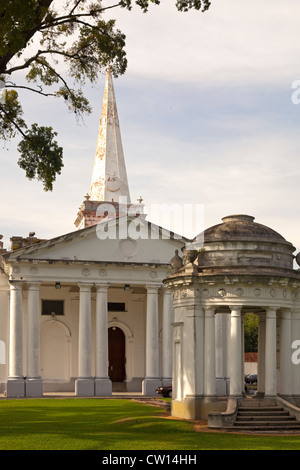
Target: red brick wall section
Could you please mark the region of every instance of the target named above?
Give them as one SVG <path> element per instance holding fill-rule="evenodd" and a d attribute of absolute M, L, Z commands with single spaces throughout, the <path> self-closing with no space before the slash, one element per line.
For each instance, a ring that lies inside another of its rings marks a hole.
<path fill-rule="evenodd" d="M 256 352 L 248 352 L 250 353 L 245 353 L 244 356 L 244 361 L 247 362 L 258 362 L 258 353 Z"/>

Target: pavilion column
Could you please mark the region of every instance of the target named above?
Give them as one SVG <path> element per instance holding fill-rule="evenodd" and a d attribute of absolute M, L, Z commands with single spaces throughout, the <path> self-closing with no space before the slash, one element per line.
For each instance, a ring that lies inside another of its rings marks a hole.
<path fill-rule="evenodd" d="M 94 381 L 92 377 L 92 361 L 91 332 L 91 290 L 92 284 L 88 284 L 80 283 L 79 286 L 80 290 L 79 309 L 79 334 L 78 357 L 78 377 L 75 384 L 75 394 L 78 396 L 94 396 Z"/>
<path fill-rule="evenodd" d="M 266 327 L 265 313 L 260 313 L 259 317 L 258 332 L 258 374 L 257 393 L 260 395 L 264 395 L 265 391 L 265 349 Z"/>
<path fill-rule="evenodd" d="M 291 310 L 287 308 L 281 310 L 280 327 L 280 395 L 282 396 L 291 397 L 292 393 L 292 363 L 291 356 L 292 334 Z"/>
<path fill-rule="evenodd" d="M 33 282 L 28 284 L 28 297 L 27 320 L 27 375 L 25 385 L 27 397 L 39 397 L 43 396 L 43 385 L 40 374 L 40 297 L 39 292 L 40 286 L 40 282 Z"/>
<path fill-rule="evenodd" d="M 155 390 L 157 386 L 161 385 L 161 381 L 159 377 L 159 360 L 158 327 L 158 286 L 147 286 L 147 301 L 146 324 L 146 375 L 142 387 L 143 395 L 155 395 Z"/>
<path fill-rule="evenodd" d="M 95 396 L 106 396 L 112 394 L 112 384 L 110 379 L 108 376 L 108 321 L 107 298 L 108 284 L 100 284 L 96 286 L 96 332 L 95 330 L 96 341 L 95 376 Z"/>
<path fill-rule="evenodd" d="M 241 397 L 243 392 L 242 367 L 242 363 L 241 358 L 243 354 L 242 347 L 242 339 L 241 335 L 242 331 L 242 327 L 241 314 L 242 306 L 231 306 L 231 323 L 230 346 L 230 396 L 237 397 Z"/>
<path fill-rule="evenodd" d="M 7 381 L 7 397 L 25 397 L 25 388 L 23 368 L 23 322 L 22 299 L 22 281 L 10 281 L 10 321 L 9 344 L 9 373 Z"/>
<path fill-rule="evenodd" d="M 293 397 L 296 401 L 296 406 L 300 407 L 300 375 L 299 371 L 300 367 L 300 307 L 292 309 L 292 335 L 291 342 L 292 340 L 291 351 L 292 373 L 292 391 Z"/>
<path fill-rule="evenodd" d="M 174 314 L 173 311 L 173 298 L 172 293 L 168 289 L 164 288 L 163 293 L 163 325 L 162 354 L 162 376 L 163 384 L 168 385 L 172 383 L 172 347 L 173 331 L 172 327 Z"/>
<path fill-rule="evenodd" d="M 265 350 L 265 395 L 273 397 L 277 395 L 277 380 L 276 357 L 276 308 L 272 307 L 266 308 L 266 327 Z"/>
<path fill-rule="evenodd" d="M 204 337 L 204 396 L 208 397 L 212 397 L 216 396 L 216 366 L 215 339 L 215 308 L 209 307 L 204 309 L 205 315 L 205 319 L 204 326 L 205 330 Z"/>

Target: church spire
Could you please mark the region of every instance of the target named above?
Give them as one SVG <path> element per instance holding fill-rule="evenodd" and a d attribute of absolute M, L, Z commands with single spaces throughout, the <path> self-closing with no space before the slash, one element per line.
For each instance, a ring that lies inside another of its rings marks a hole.
<path fill-rule="evenodd" d="M 102 109 L 98 134 L 95 157 L 90 190 L 90 200 L 93 201 L 119 202 L 120 197 L 125 198 L 130 204 L 130 195 L 122 143 L 115 95 L 110 67 L 108 66 L 105 86 Z"/>
<path fill-rule="evenodd" d="M 75 226 L 80 229 L 95 225 L 104 219 L 112 219 L 123 216 L 128 214 L 130 209 L 130 214 L 144 215 L 144 205 L 140 199 L 137 204 L 131 204 L 130 195 L 122 144 L 118 115 L 114 90 L 110 68 L 108 68 L 107 73 L 99 128 L 90 191 L 85 197 L 85 199 L 79 208 L 75 222 Z"/>

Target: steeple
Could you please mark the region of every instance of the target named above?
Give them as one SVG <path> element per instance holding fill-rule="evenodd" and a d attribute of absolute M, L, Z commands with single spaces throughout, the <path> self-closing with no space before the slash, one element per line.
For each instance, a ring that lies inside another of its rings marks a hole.
<path fill-rule="evenodd" d="M 118 115 L 115 95 L 110 68 L 108 68 L 107 73 L 101 114 L 96 147 L 91 183 L 90 191 L 81 205 L 75 221 L 75 226 L 80 229 L 96 224 L 105 218 L 115 218 L 121 216 L 126 215 L 130 208 L 130 213 L 143 214 L 143 210 L 144 206 L 141 200 L 136 204 L 131 204 L 129 188 L 124 156 Z"/>
<path fill-rule="evenodd" d="M 107 73 L 99 128 L 96 149 L 90 192 L 90 200 L 95 201 L 118 202 L 120 197 L 125 198 L 130 204 L 130 195 L 122 143 L 118 114 L 114 89 L 110 68 L 108 68 Z"/>

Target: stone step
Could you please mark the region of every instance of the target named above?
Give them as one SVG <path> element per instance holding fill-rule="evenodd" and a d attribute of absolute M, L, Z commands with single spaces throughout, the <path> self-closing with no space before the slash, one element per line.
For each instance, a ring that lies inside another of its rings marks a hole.
<path fill-rule="evenodd" d="M 246 417 L 253 417 L 258 416 L 256 417 L 263 416 L 267 417 L 270 416 L 289 416 L 289 414 L 287 411 L 283 411 L 263 412 L 241 412 L 239 410 L 237 416 Z"/>
<path fill-rule="evenodd" d="M 286 410 L 282 407 L 271 403 L 266 404 L 250 402 L 242 404 L 238 409 L 236 420 L 234 424 L 231 428 L 232 430 L 247 431 L 251 432 L 256 431 L 261 432 L 265 431 L 270 432 L 287 432 L 300 431 L 300 422 Z"/>
<path fill-rule="evenodd" d="M 239 431 L 250 432 L 262 432 L 278 434 L 279 433 L 291 432 L 295 432 L 299 435 L 300 429 L 299 425 L 293 424 L 289 424 L 291 425 L 279 426 L 268 425 L 258 426 L 252 425 L 246 426 L 248 425 L 240 426 L 234 426 L 226 427 L 226 430 L 230 431 L 241 432 Z"/>
<path fill-rule="evenodd" d="M 277 406 L 267 407 L 251 407 L 241 406 L 237 409 L 240 411 L 255 412 L 261 412 L 278 411 L 282 411 L 285 409 L 282 407 Z"/>
<path fill-rule="evenodd" d="M 237 416 L 236 422 L 241 422 L 250 421 L 248 422 L 255 421 L 295 421 L 295 417 L 291 416 L 287 414 L 288 415 L 276 416 L 241 416 Z"/>
<path fill-rule="evenodd" d="M 300 427 L 300 422 L 299 422 L 295 420 L 289 421 L 291 420 L 277 421 L 271 421 L 265 420 L 263 421 L 236 421 L 235 424 L 238 428 L 239 427 L 247 425 L 250 426 L 267 426 L 280 427 L 293 425 L 294 426 Z"/>

